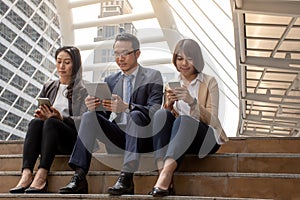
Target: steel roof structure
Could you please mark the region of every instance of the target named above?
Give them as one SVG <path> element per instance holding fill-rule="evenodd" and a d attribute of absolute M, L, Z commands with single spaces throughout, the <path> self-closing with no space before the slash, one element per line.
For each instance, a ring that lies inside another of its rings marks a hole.
<path fill-rule="evenodd" d="M 300 124 L 300 1 L 278 0 L 236 0 L 232 1 L 233 13 L 233 19 L 235 30 L 238 81 L 240 100 L 240 111 L 239 134 L 247 136 L 299 136 Z"/>

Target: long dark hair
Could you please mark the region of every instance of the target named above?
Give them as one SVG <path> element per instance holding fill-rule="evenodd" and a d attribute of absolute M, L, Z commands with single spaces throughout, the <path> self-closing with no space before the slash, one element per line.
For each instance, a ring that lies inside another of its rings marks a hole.
<path fill-rule="evenodd" d="M 76 83 L 81 82 L 82 78 L 82 62 L 80 53 L 79 49 L 73 46 L 63 46 L 56 50 L 55 55 L 55 60 L 56 60 L 59 53 L 63 51 L 69 54 L 72 60 L 73 65 L 72 66 L 72 74 L 71 81 L 67 88 L 66 98 L 70 99 L 72 98 L 73 88 Z"/>
<path fill-rule="evenodd" d="M 178 54 L 183 53 L 187 56 L 191 58 L 192 58 L 194 66 L 197 72 L 198 73 L 202 72 L 202 71 L 204 67 L 204 61 L 201 49 L 198 43 L 195 41 L 191 39 L 181 39 L 177 44 L 174 51 L 172 61 L 173 63 L 176 67 L 177 68 L 176 62 L 178 55 Z"/>

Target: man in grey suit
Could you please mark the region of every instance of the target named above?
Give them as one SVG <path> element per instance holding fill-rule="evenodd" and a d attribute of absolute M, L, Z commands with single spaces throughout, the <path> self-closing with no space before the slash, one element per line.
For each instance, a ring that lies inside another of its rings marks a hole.
<path fill-rule="evenodd" d="M 90 96 L 86 98 L 85 103 L 89 110 L 83 115 L 78 134 L 78 138 L 73 150 L 69 163 L 70 167 L 76 171 L 68 185 L 60 189 L 60 193 L 88 193 L 88 185 L 86 178 L 90 165 L 92 154 L 96 139 L 98 139 L 105 144 L 108 152 L 117 153 L 124 153 L 124 159 L 123 166 L 118 179 L 114 186 L 108 188 L 108 193 L 112 195 L 134 194 L 133 173 L 138 169 L 140 153 L 151 152 L 153 148 L 151 128 L 151 119 L 154 112 L 160 108 L 162 103 L 163 89 L 163 82 L 160 72 L 156 70 L 145 68 L 139 65 L 137 60 L 140 55 L 140 45 L 138 39 L 132 35 L 127 33 L 123 33 L 116 36 L 114 45 L 113 45 L 115 60 L 122 71 L 104 78 L 112 92 L 112 100 L 105 100 Z M 106 109 L 106 111 L 96 111 L 100 105 Z"/>

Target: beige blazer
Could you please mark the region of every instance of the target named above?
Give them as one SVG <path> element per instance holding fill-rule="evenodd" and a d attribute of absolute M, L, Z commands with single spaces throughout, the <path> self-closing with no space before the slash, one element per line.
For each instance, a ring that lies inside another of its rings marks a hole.
<path fill-rule="evenodd" d="M 228 137 L 227 137 L 225 132 L 222 127 L 218 117 L 219 95 L 219 91 L 218 84 L 215 78 L 206 74 L 203 73 L 203 82 L 200 83 L 200 87 L 199 88 L 197 105 L 193 107 L 191 107 L 191 111 L 190 112 L 191 116 L 195 116 L 199 117 L 199 120 L 204 123 L 216 129 L 222 142 L 224 142 L 228 141 Z M 177 118 L 178 114 L 178 113 L 173 109 L 171 111 Z M 166 104 L 163 106 L 166 108 Z M 199 115 L 199 111 L 200 113 L 200 118 Z"/>

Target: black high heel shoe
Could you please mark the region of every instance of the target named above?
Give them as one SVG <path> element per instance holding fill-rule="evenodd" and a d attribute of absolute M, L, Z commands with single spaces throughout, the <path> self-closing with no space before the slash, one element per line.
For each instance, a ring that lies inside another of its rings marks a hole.
<path fill-rule="evenodd" d="M 19 194 L 24 193 L 27 188 L 29 188 L 30 184 L 28 186 L 24 187 L 20 186 L 10 189 L 9 192 L 13 194 Z"/>
<path fill-rule="evenodd" d="M 23 187 L 21 186 L 15 187 L 9 190 L 10 193 L 16 194 L 20 194 L 25 192 L 25 190 L 29 188 L 33 180 L 28 184 L 30 185 Z"/>
<path fill-rule="evenodd" d="M 45 185 L 42 189 L 38 189 L 33 187 L 29 187 L 29 188 L 25 190 L 25 193 L 32 193 L 30 194 L 35 193 L 46 193 L 47 191 L 48 186 L 48 182 L 46 179 L 46 184 Z"/>
<path fill-rule="evenodd" d="M 148 193 L 148 194 L 153 196 L 154 197 L 161 197 L 166 196 L 173 195 L 175 194 L 174 185 L 173 187 L 173 183 L 172 181 L 168 189 L 166 190 L 162 189 L 158 187 L 154 187 L 151 192 Z"/>

